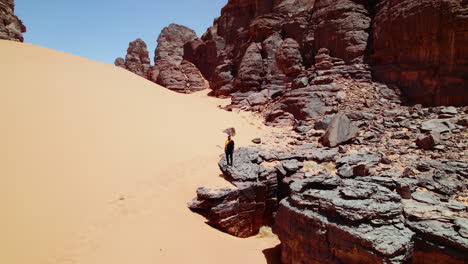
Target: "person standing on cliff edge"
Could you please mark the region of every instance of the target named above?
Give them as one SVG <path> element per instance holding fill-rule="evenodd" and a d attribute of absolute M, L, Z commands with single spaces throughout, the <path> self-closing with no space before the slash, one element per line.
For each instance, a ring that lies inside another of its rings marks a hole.
<path fill-rule="evenodd" d="M 232 166 L 233 160 L 234 142 L 231 138 L 231 137 L 229 134 L 228 138 L 225 143 L 225 147 L 224 149 L 225 151 L 227 164 L 230 166 Z"/>

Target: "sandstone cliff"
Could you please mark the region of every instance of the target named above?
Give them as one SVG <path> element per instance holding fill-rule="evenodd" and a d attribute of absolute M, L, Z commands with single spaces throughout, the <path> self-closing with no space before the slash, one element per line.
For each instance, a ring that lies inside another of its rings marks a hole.
<path fill-rule="evenodd" d="M 234 106 L 258 111 L 267 103 L 291 89 L 290 85 L 302 74 L 311 79 L 313 74 L 320 75 L 313 66 L 318 63 L 316 56 L 321 48 L 329 49 L 330 55 L 343 61 L 345 65 L 353 67 L 352 71 L 365 68 L 373 73 L 373 79 L 398 85 L 412 103 L 462 105 L 468 103 L 466 59 L 468 55 L 466 34 L 468 10 L 466 1 L 456 0 L 395 1 L 391 0 L 374 1 L 354 0 L 319 0 L 313 1 L 291 0 L 276 1 L 258 0 L 230 0 L 222 10 L 221 15 L 200 39 L 193 40 L 185 44 L 184 58 L 194 63 L 210 82 L 210 86 L 216 96 L 232 96 Z M 251 103 L 248 97 L 265 98 Z M 350 75 L 350 70 L 338 74 Z M 304 101 L 305 108 L 311 105 Z"/>
<path fill-rule="evenodd" d="M 14 14 L 14 0 L 0 0 L 0 39 L 11 40 L 16 41 L 23 42 L 24 40 L 22 33 L 26 32 L 26 28 L 23 24 L 21 20 Z"/>

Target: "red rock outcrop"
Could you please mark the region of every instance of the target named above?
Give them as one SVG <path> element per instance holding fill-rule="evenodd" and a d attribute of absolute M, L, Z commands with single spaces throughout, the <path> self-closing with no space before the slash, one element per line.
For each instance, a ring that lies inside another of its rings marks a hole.
<path fill-rule="evenodd" d="M 148 78 L 149 71 L 151 67 L 150 62 L 149 54 L 146 43 L 142 39 L 137 39 L 134 41 L 130 42 L 125 59 L 121 58 L 117 58 L 114 63 L 115 65 L 126 69 L 144 78 Z"/>
<path fill-rule="evenodd" d="M 184 58 L 194 63 L 209 81 L 215 96 L 232 96 L 232 106 L 255 111 L 265 110 L 266 105 L 274 99 L 285 96 L 280 106 L 274 106 L 268 111 L 267 120 L 272 120 L 278 124 L 291 124 L 293 119 L 303 120 L 324 112 L 327 108 L 328 96 L 335 96 L 319 87 L 315 89 L 309 87 L 309 81 L 315 77 L 316 68 L 310 66 L 316 65 L 315 56 L 321 48 L 327 48 L 328 53 L 336 57 L 333 61 L 329 60 L 326 68 L 318 66 L 317 70 L 330 70 L 332 67 L 363 62 L 368 40 L 371 18 L 365 5 L 357 1 L 340 0 L 338 4 L 328 0 L 308 1 L 299 0 L 277 1 L 239 1 L 231 0 L 222 10 L 221 15 L 201 38 L 186 43 Z M 332 74 L 347 74 L 341 68 Z M 370 79 L 369 67 L 362 67 L 367 71 L 366 78 Z M 304 94 L 314 94 L 312 99 L 304 98 Z M 304 88 L 302 91 L 293 92 L 298 88 Z"/>
<path fill-rule="evenodd" d="M 188 93 L 208 88 L 208 84 L 203 77 L 200 71 L 190 62 L 183 59 L 184 51 L 184 44 L 197 38 L 196 34 L 192 29 L 176 24 L 172 24 L 162 30 L 158 38 L 158 45 L 155 51 L 155 58 L 154 56 L 155 65 L 152 69 L 149 78 L 154 82 L 174 91 L 182 93 Z"/>
<path fill-rule="evenodd" d="M 14 13 L 14 6 L 15 8 L 14 0 L 0 0 L 0 39 L 17 41 L 22 42 L 24 41 L 23 34 L 21 34 L 26 32 L 26 28 L 22 22 Z"/>
<path fill-rule="evenodd" d="M 158 38 L 158 45 L 155 51 L 155 65 L 151 66 L 148 50 L 145 42 L 140 39 L 130 42 L 125 59 L 121 58 L 117 58 L 114 63 L 115 65 L 126 69 L 138 75 L 163 86 L 171 90 L 182 93 L 190 93 L 208 88 L 208 83 L 204 78 L 198 68 L 190 62 L 183 59 L 184 47 L 185 43 L 196 38 L 195 32 L 187 27 L 175 24 L 171 24 L 163 29 Z"/>
<path fill-rule="evenodd" d="M 377 4 L 375 17 L 372 23 L 372 46 L 373 50 L 372 59 L 374 76 L 377 80 L 398 85 L 411 101 L 425 104 L 464 105 L 468 104 L 468 37 L 466 33 L 468 26 L 468 10 L 466 1 L 458 0 L 425 0 L 421 1 L 403 0 L 385 0 Z"/>
<path fill-rule="evenodd" d="M 306 76 L 310 79 L 310 73 L 319 70 L 325 70 L 342 65 L 355 66 L 359 73 L 348 70 L 348 77 L 362 80 L 364 75 L 368 79 L 370 68 L 366 63 L 371 63 L 375 79 L 399 86 L 411 102 L 430 104 L 468 104 L 466 59 L 468 51 L 464 44 L 467 40 L 464 30 L 467 26 L 467 4 L 460 0 L 428 0 L 416 2 L 409 0 L 402 1 L 390 0 L 375 1 L 365 0 L 318 0 L 314 1 L 292 0 L 275 1 L 259 0 L 230 0 L 222 10 L 221 15 L 201 38 L 185 44 L 184 58 L 194 63 L 208 80 L 215 96 L 232 96 L 232 107 L 260 111 L 267 104 L 288 93 L 288 88 L 301 81 L 295 78 Z M 329 52 L 336 60 L 321 60 L 321 48 L 326 48 Z M 285 114 L 281 116 L 299 115 L 283 110 Z M 253 96 L 255 103 L 251 104 Z"/>

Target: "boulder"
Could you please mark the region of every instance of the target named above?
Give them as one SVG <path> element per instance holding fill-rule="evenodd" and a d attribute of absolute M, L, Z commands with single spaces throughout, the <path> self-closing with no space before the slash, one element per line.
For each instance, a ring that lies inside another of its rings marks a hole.
<path fill-rule="evenodd" d="M 418 137 L 415 142 L 418 147 L 422 149 L 428 150 L 433 148 L 433 147 L 441 142 L 441 137 L 439 133 L 437 132 L 432 132 L 428 135 L 426 135 Z"/>
<path fill-rule="evenodd" d="M 320 139 L 321 143 L 325 146 L 331 147 L 335 147 L 348 141 L 354 138 L 358 135 L 359 129 L 357 126 L 352 123 L 344 113 L 337 113 L 331 121 L 328 127 L 324 136 Z"/>

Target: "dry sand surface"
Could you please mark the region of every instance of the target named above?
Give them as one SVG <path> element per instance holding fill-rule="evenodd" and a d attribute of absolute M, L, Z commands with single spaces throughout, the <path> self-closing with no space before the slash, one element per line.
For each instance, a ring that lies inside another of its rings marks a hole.
<path fill-rule="evenodd" d="M 176 94 L 117 67 L 31 45 L 5 41 L 0 41 L 0 229 L 0 263 L 10 264 L 77 263 L 89 264 L 122 263 L 267 263 L 263 250 L 275 247 L 279 243 L 274 236 L 239 239 L 213 229 L 204 223 L 204 218 L 188 210 L 185 204 L 194 197 L 196 188 L 200 186 L 220 187 L 228 184 L 219 175 L 217 163 L 225 137 L 221 130 L 231 126 L 236 127 L 238 134 L 235 138 L 237 146 L 249 145 L 252 138 L 261 136 L 269 130 L 252 121 L 247 114 L 230 113 L 216 108 L 227 101 L 208 97 L 205 92 L 189 95 Z"/>

